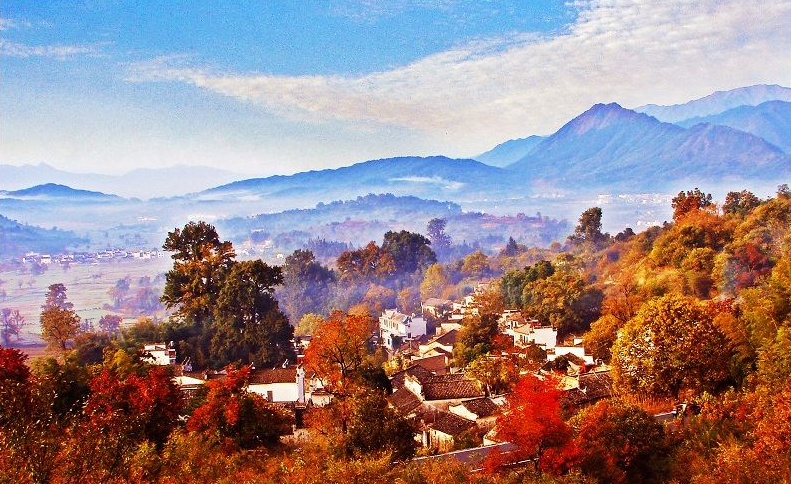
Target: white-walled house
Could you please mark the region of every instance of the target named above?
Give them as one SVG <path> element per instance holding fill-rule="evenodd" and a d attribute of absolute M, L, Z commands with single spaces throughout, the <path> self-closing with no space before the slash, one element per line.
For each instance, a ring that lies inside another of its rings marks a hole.
<path fill-rule="evenodd" d="M 262 396 L 270 402 L 282 403 L 289 402 L 295 402 L 302 405 L 306 402 L 305 379 L 305 371 L 303 367 L 299 366 L 290 366 L 285 368 L 278 368 L 256 369 L 251 372 L 250 378 L 247 390 Z"/>
<path fill-rule="evenodd" d="M 551 326 L 536 326 L 532 324 L 526 324 L 521 326 L 512 328 L 506 330 L 506 334 L 511 335 L 514 339 L 514 345 L 524 347 L 530 344 L 535 344 L 547 350 L 555 348 L 557 341 L 557 330 Z"/>
<path fill-rule="evenodd" d="M 150 362 L 157 365 L 175 365 L 176 361 L 176 350 L 172 341 L 171 344 L 159 343 L 144 345 L 144 351 L 149 354 L 144 358 Z"/>
<path fill-rule="evenodd" d="M 418 337 L 426 334 L 426 321 L 421 317 L 414 315 L 410 316 L 401 313 L 396 309 L 386 309 L 379 318 L 379 325 L 380 335 L 385 346 L 393 348 L 399 344 L 398 339 L 402 342 L 405 340 Z"/>

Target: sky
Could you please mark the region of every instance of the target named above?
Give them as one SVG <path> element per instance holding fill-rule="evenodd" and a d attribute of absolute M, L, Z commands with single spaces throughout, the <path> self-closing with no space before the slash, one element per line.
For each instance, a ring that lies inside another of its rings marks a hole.
<path fill-rule="evenodd" d="M 68 171 L 114 173 L 179 164 L 205 165 L 258 176 L 342 166 L 369 159 L 409 155 L 474 156 L 508 139 L 551 133 L 596 102 L 617 102 L 624 106 L 679 103 L 721 90 L 762 83 L 791 86 L 791 0 L 582 0 L 572 1 L 370 0 L 172 1 L 70 0 L 29 1 L 5 0 L 0 4 L 0 164 L 46 163 Z"/>

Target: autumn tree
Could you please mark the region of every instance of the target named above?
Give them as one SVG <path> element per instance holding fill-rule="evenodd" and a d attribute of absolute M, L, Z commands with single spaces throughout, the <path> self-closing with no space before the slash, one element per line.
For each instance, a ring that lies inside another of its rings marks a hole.
<path fill-rule="evenodd" d="M 98 323 L 100 330 L 106 333 L 111 337 L 116 337 L 120 332 L 120 326 L 122 321 L 122 317 L 117 315 L 110 314 L 106 314 L 100 318 Z"/>
<path fill-rule="evenodd" d="M 600 482 L 617 484 L 663 482 L 666 469 L 669 450 L 662 425 L 656 422 L 652 416 L 640 408 L 628 405 L 617 400 L 602 400 L 575 416 L 571 423 L 575 431 L 575 446 L 578 450 L 579 466 L 582 472 Z"/>
<path fill-rule="evenodd" d="M 121 478 L 129 478 L 129 469 L 136 450 L 143 444 L 161 447 L 177 424 L 180 411 L 180 392 L 167 368 L 154 366 L 137 373 L 121 374 L 105 369 L 91 380 L 91 395 L 84 407 L 84 418 L 71 428 L 63 447 L 63 464 L 59 472 L 63 479 L 70 482 L 84 482 L 90 479 L 100 482 L 106 482 Z"/>
<path fill-rule="evenodd" d="M 42 307 L 43 310 L 49 309 L 55 307 L 66 310 L 73 309 L 73 304 L 67 300 L 66 288 L 64 284 L 60 283 L 49 285 L 44 305 Z"/>
<path fill-rule="evenodd" d="M 166 275 L 166 283 L 161 301 L 170 309 L 175 308 L 177 315 L 200 326 L 208 321 L 222 285 L 224 275 L 231 269 L 235 255 L 231 242 L 220 240 L 215 228 L 212 225 L 202 222 L 190 222 L 181 229 L 176 228 L 168 234 L 163 246 L 164 250 L 172 252 L 173 268 Z"/>
<path fill-rule="evenodd" d="M 487 275 L 490 271 L 489 262 L 488 257 L 480 250 L 478 250 L 464 257 L 462 264 L 461 271 L 465 276 L 475 278 L 481 278 Z"/>
<path fill-rule="evenodd" d="M 522 296 L 522 308 L 524 313 L 544 323 L 550 324 L 558 330 L 558 337 L 562 337 L 571 333 L 585 331 L 590 328 L 590 324 L 600 316 L 603 294 L 599 289 L 589 286 L 577 273 L 568 271 L 559 271 L 544 279 L 539 279 L 524 286 Z"/>
<path fill-rule="evenodd" d="M 119 309 L 123 305 L 124 301 L 129 293 L 131 288 L 131 279 L 129 275 L 125 277 L 117 280 L 114 286 L 109 289 L 108 292 L 113 301 L 112 309 Z"/>
<path fill-rule="evenodd" d="M 713 206 L 712 195 L 702 192 L 698 187 L 693 190 L 684 192 L 684 191 L 679 192 L 672 200 L 671 205 L 673 209 L 673 219 L 677 220 L 686 214 L 694 210 L 699 210 Z"/>
<path fill-rule="evenodd" d="M 674 295 L 668 295 L 645 303 L 636 316 L 622 329 L 612 350 L 614 380 L 617 387 L 622 391 L 660 396 L 677 396 L 681 390 L 702 391 L 716 388 L 727 380 L 730 355 L 727 339 L 714 324 L 711 313 L 692 299 Z"/>
<path fill-rule="evenodd" d="M 372 241 L 363 248 L 343 252 L 337 259 L 336 264 L 341 280 L 350 281 L 354 281 L 363 279 L 368 280 L 384 279 L 392 275 L 396 272 L 395 262 L 392 255 L 378 246 Z"/>
<path fill-rule="evenodd" d="M 441 298 L 443 295 L 445 290 L 451 283 L 450 278 L 445 269 L 441 264 L 434 264 L 429 266 L 425 273 L 424 278 L 420 285 L 420 295 L 423 300 L 431 298 Z"/>
<path fill-rule="evenodd" d="M 346 456 L 367 457 L 381 453 L 388 454 L 391 459 L 400 461 L 408 459 L 414 455 L 416 447 L 416 442 L 414 438 L 415 429 L 412 423 L 402 416 L 393 408 L 389 404 L 382 391 L 372 390 L 364 390 L 355 394 L 352 398 L 349 406 L 350 410 L 346 424 L 346 430 L 341 441 L 341 446 Z"/>
<path fill-rule="evenodd" d="M 5 347 L 9 346 L 12 338 L 18 339 L 20 335 L 22 327 L 25 325 L 25 318 L 18 310 L 9 308 L 3 308 L 0 312 L 0 343 Z"/>
<path fill-rule="evenodd" d="M 290 433 L 292 429 L 292 420 L 286 413 L 269 403 L 262 397 L 246 390 L 250 375 L 250 366 L 245 366 L 238 370 L 231 367 L 226 368 L 227 375 L 223 378 L 207 382 L 209 390 L 204 404 L 194 410 L 187 424 L 187 430 L 217 437 L 230 442 L 243 449 L 249 449 L 265 446 L 270 446 L 277 442 L 281 436 Z"/>
<path fill-rule="evenodd" d="M 322 323 L 314 334 L 305 354 L 306 365 L 322 379 L 329 390 L 342 394 L 347 391 L 347 386 L 352 382 L 353 378 L 365 364 L 373 331 L 373 321 L 367 316 L 346 314 L 340 311 L 334 311 L 326 321 Z"/>
<path fill-rule="evenodd" d="M 63 309 L 58 306 L 54 306 L 43 310 L 40 315 L 41 335 L 44 340 L 52 346 L 58 347 L 62 350 L 66 350 L 66 343 L 74 337 L 78 332 L 80 328 L 80 318 L 72 309 Z"/>
<path fill-rule="evenodd" d="M 514 444 L 518 447 L 519 457 L 523 460 L 532 459 L 536 469 L 557 472 L 564 468 L 571 454 L 572 433 L 570 428 L 564 421 L 561 415 L 561 393 L 557 382 L 547 375 L 542 379 L 532 374 L 526 374 L 518 381 L 513 390 L 506 398 L 506 404 L 501 415 L 497 416 L 496 433 L 498 438 Z"/>
<path fill-rule="evenodd" d="M 293 335 L 293 329 L 286 317 L 279 309 L 277 301 L 273 296 L 274 286 L 282 282 L 282 275 L 279 267 L 271 267 L 260 260 L 235 262 L 224 278 L 214 309 L 213 335 L 210 348 L 210 356 L 218 367 L 230 362 L 245 363 L 254 363 L 261 366 L 269 366 L 282 363 L 286 359 L 293 360 L 295 355 L 290 341 Z"/>
<path fill-rule="evenodd" d="M 302 336 L 310 336 L 315 332 L 324 321 L 324 319 L 318 314 L 312 313 L 308 313 L 303 315 L 298 324 L 294 330 L 295 335 Z"/>

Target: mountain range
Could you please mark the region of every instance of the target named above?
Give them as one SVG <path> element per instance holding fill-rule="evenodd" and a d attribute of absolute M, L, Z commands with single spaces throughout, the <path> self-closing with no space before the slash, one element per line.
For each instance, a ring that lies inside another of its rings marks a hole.
<path fill-rule="evenodd" d="M 34 165 L 0 165 L 0 189 L 8 191 L 18 190 L 40 184 L 55 183 L 66 185 L 74 188 L 94 191 L 109 192 L 128 198 L 141 198 L 168 197 L 185 194 L 202 190 L 239 179 L 241 175 L 228 171 L 204 166 L 180 165 L 152 169 L 146 168 L 136 169 L 121 175 L 111 175 L 91 173 L 77 173 L 61 170 L 44 163 Z M 190 176 L 184 176 L 186 172 Z"/>
<path fill-rule="evenodd" d="M 692 118 L 676 123 L 681 126 L 688 127 L 701 123 L 706 123 L 730 127 L 742 131 L 758 136 L 791 154 L 791 102 L 783 101 L 769 101 L 755 106 L 741 106 L 716 114 L 708 116 Z"/>
<path fill-rule="evenodd" d="M 474 157 L 474 159 L 481 162 L 492 166 L 501 167 L 505 167 L 518 161 L 527 155 L 537 145 L 543 141 L 545 137 L 534 135 L 525 138 L 515 139 L 506 141 L 496 146 L 490 150 Z"/>
<path fill-rule="evenodd" d="M 737 178 L 761 180 L 782 178 L 791 172 L 791 157 L 777 147 L 754 135 L 725 126 L 702 123 L 686 128 L 674 124 L 662 122 L 653 117 L 623 108 L 616 103 L 595 105 L 536 146 L 525 157 L 505 169 L 526 180 L 533 182 L 541 180 L 563 186 L 626 188 L 644 189 L 682 180 L 698 182 L 712 181 L 724 178 Z"/>
<path fill-rule="evenodd" d="M 791 88 L 775 85 L 754 85 L 726 91 L 718 91 L 704 97 L 680 104 L 666 106 L 650 104 L 634 108 L 635 111 L 644 113 L 666 122 L 677 122 L 696 117 L 708 116 L 719 113 L 741 106 L 754 106 L 772 100 L 791 101 Z"/>

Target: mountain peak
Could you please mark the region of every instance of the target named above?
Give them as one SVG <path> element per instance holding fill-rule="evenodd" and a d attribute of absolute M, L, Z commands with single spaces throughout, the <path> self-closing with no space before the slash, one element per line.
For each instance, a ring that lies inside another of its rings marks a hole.
<path fill-rule="evenodd" d="M 617 103 L 613 103 L 605 104 L 599 103 L 594 105 L 568 123 L 561 130 L 576 134 L 583 134 L 591 130 L 600 130 L 615 125 L 619 125 L 623 123 L 642 123 L 651 119 L 650 117 L 624 108 Z"/>

